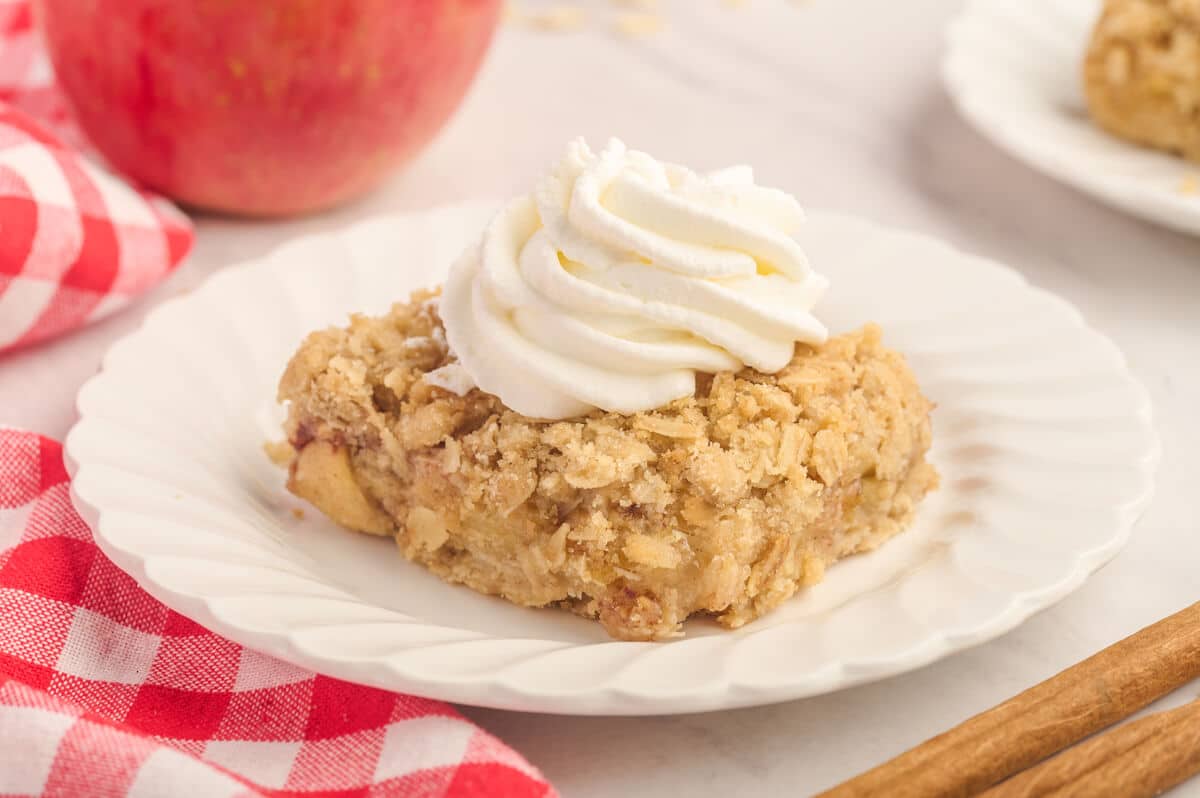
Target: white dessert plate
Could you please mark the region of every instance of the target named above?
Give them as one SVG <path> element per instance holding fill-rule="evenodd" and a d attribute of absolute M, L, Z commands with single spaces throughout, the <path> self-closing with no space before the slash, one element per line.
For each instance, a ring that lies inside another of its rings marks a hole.
<path fill-rule="evenodd" d="M 267 257 L 226 269 L 195 291 L 154 309 L 141 329 L 115 345 L 78 397 L 79 420 L 65 443 L 76 504 L 107 555 L 167 605 L 238 642 L 332 676 L 461 703 L 540 712 L 587 714 L 679 713 L 768 703 L 826 692 L 906 671 L 1003 633 L 1068 593 L 1119 550 L 1150 496 L 1157 449 L 1147 394 L 1130 376 L 1120 352 L 1064 301 L 1029 285 L 1014 271 L 925 238 L 838 215 L 812 214 L 801 241 L 833 285 L 819 312 L 836 332 L 878 320 L 888 343 L 906 353 L 926 392 L 936 401 L 934 459 L 944 479 L 912 528 L 877 551 L 831 567 L 825 581 L 741 630 L 727 631 L 705 621 L 688 622 L 684 639 L 660 644 L 611 641 L 597 624 L 560 611 L 522 608 L 449 585 L 403 560 L 389 541 L 342 531 L 283 490 L 284 475 L 266 458 L 262 441 L 280 437 L 274 387 L 284 365 L 307 331 L 344 320 L 349 311 L 379 312 L 414 288 L 439 282 L 448 264 L 483 227 L 493 208 L 469 205 L 374 219 L 341 232 L 298 239 Z"/>
<path fill-rule="evenodd" d="M 1101 0 L 969 0 L 948 30 L 943 76 L 947 90 L 967 119 L 994 143 L 1036 169 L 1131 214 L 1187 233 L 1200 234 L 1200 194 L 1188 193 L 1183 188 L 1200 170 L 1200 165 L 1129 143 L 1105 132 L 1090 122 L 1082 93 L 1082 64 L 1090 33 L 1102 5 Z"/>

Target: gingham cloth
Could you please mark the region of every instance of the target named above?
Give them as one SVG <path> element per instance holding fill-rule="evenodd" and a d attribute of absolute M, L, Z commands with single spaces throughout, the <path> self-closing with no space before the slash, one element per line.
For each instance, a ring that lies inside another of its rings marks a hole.
<path fill-rule="evenodd" d="M 160 604 L 103 556 L 72 506 L 59 444 L 35 434 L 0 428 L 0 796 L 130 797 L 332 796 L 499 796 L 515 798 L 554 797 L 553 790 L 521 756 L 440 702 L 345 683 L 257 654 L 208 631 Z"/>
<path fill-rule="evenodd" d="M 50 63 L 34 25 L 30 0 L 0 0 L 0 100 L 11 105 L 38 120 L 71 148 L 86 151 L 89 147 L 82 133 L 73 121 L 66 98 L 57 87 Z"/>
<path fill-rule="evenodd" d="M 72 121 L 33 26 L 28 0 L 0 0 L 0 351 L 35 343 L 75 328 L 113 312 L 156 283 L 177 266 L 192 246 L 193 232 L 190 222 L 165 199 L 134 189 L 84 156 L 88 146 Z"/>

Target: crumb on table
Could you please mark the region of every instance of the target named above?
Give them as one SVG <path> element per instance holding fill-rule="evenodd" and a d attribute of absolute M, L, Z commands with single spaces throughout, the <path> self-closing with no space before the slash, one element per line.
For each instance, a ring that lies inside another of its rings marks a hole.
<path fill-rule="evenodd" d="M 555 5 L 541 11 L 532 11 L 527 13 L 524 18 L 530 25 L 547 31 L 564 32 L 572 32 L 582 29 L 586 23 L 587 17 L 586 11 L 582 7 L 562 4 L 564 5 Z"/>
<path fill-rule="evenodd" d="M 644 12 L 626 12 L 617 15 L 614 25 L 616 30 L 623 35 L 630 37 L 636 37 L 649 35 L 660 32 L 664 27 L 664 19 L 657 14 Z"/>

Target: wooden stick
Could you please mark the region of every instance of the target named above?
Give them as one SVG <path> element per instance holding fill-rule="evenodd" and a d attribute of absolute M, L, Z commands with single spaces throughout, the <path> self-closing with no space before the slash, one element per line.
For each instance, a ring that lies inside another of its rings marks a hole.
<path fill-rule="evenodd" d="M 819 798 L 859 798 L 863 796 L 888 796 L 894 798 L 971 796 L 1131 714 L 1200 675 L 1200 602 L 1111 646 L 1046 681 L 871 770 L 824 793 Z"/>
<path fill-rule="evenodd" d="M 1148 716 L 1097 736 L 1005 781 L 981 794 L 980 798 L 1142 798 L 1151 798 L 1200 772 L 1200 700 L 1182 707 Z"/>

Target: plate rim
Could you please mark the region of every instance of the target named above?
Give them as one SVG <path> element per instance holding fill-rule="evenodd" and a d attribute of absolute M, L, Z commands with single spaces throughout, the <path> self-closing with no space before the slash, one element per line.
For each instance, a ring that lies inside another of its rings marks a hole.
<path fill-rule="evenodd" d="M 735 682 L 726 674 L 708 680 L 694 690 L 662 696 L 608 682 L 597 687 L 563 693 L 546 690 L 535 691 L 494 677 L 432 678 L 402 671 L 380 657 L 356 662 L 338 661 L 308 649 L 295 639 L 296 630 L 254 630 L 237 624 L 213 608 L 214 596 L 193 595 L 164 583 L 147 568 L 148 557 L 125 548 L 105 535 L 104 511 L 76 488 L 88 465 L 77 457 L 78 443 L 90 420 L 81 399 L 111 376 L 111 353 L 136 341 L 157 318 L 198 297 L 213 284 L 233 280 L 255 268 L 267 269 L 277 251 L 311 239 L 342 238 L 397 217 L 415 217 L 495 207 L 491 202 L 464 202 L 419 211 L 380 213 L 340 228 L 293 238 L 257 257 L 244 259 L 212 274 L 193 292 L 168 299 L 150 311 L 136 329 L 114 342 L 105 353 L 100 370 L 85 382 L 76 398 L 77 419 L 63 443 L 64 460 L 71 475 L 71 500 L 92 531 L 102 551 L 157 599 L 178 612 L 247 647 L 332 677 L 467 705 L 568 715 L 653 715 L 680 714 L 769 704 L 822 694 L 912 671 L 953 653 L 995 639 L 1069 594 L 1122 549 L 1153 497 L 1161 447 L 1149 394 L 1130 370 L 1124 354 L 1109 338 L 1088 324 L 1076 307 L 1060 296 L 1030 284 L 1016 268 L 972 254 L 931 236 L 880 224 L 848 214 L 818 211 L 809 214 L 864 227 L 879 233 L 915 239 L 1004 274 L 1020 288 L 1052 299 L 1087 334 L 1100 338 L 1116 356 L 1113 374 L 1127 382 L 1137 397 L 1136 419 L 1146 436 L 1139 471 L 1143 484 L 1138 496 L 1112 509 L 1120 511 L 1112 537 L 1099 547 L 1075 553 L 1070 573 L 1051 585 L 1009 594 L 1005 609 L 966 630 L 934 629 L 895 656 L 841 660 L 801 673 L 791 683 L 756 686 Z M 655 643 L 608 641 L 573 645 L 657 648 Z M 537 640 L 533 638 L 503 637 L 488 640 Z"/>

